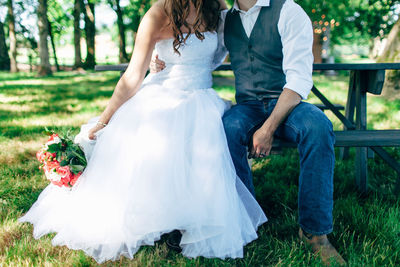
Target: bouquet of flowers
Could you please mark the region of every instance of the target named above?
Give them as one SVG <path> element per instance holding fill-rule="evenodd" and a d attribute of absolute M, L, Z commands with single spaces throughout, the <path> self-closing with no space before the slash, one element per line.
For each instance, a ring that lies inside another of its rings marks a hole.
<path fill-rule="evenodd" d="M 47 179 L 52 183 L 60 187 L 64 186 L 69 188 L 74 185 L 84 169 L 86 167 L 87 163 L 84 152 L 82 150 L 79 145 L 73 142 L 73 138 L 68 133 L 64 136 L 59 135 L 53 131 L 49 131 L 46 127 L 46 132 L 49 136 L 48 140 L 41 149 L 37 152 L 36 156 L 41 164 L 39 168 L 43 170 Z"/>

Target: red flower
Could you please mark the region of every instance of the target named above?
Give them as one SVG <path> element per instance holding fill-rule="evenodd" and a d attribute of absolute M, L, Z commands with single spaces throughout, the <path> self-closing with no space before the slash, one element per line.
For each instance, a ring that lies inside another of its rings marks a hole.
<path fill-rule="evenodd" d="M 48 141 L 53 141 L 55 137 L 59 137 L 58 134 L 53 134 L 49 137 Z"/>
<path fill-rule="evenodd" d="M 71 177 L 67 176 L 63 178 L 61 178 L 61 181 L 63 185 L 68 187 L 69 186 L 70 178 Z"/>
<path fill-rule="evenodd" d="M 72 187 L 76 182 L 79 177 L 80 177 L 81 173 L 80 171 L 78 174 L 73 174 L 73 172 L 71 178 L 70 183 Z"/>

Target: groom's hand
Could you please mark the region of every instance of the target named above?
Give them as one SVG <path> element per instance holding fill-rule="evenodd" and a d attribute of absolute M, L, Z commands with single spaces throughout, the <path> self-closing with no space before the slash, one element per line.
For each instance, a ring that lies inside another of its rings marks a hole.
<path fill-rule="evenodd" d="M 153 57 L 152 58 L 149 66 L 150 72 L 151 73 L 157 73 L 161 71 L 165 68 L 165 62 L 159 59 L 157 54 Z"/>
<path fill-rule="evenodd" d="M 253 136 L 252 141 L 251 149 L 249 154 L 249 158 L 262 158 L 269 155 L 272 147 L 274 133 L 265 129 L 262 127 L 255 132 Z"/>
<path fill-rule="evenodd" d="M 253 158 L 264 157 L 269 155 L 272 147 L 273 139 L 274 134 L 278 127 L 290 113 L 301 101 L 301 96 L 293 90 L 285 88 L 279 97 L 277 103 L 274 108 L 271 114 L 261 127 L 254 133 L 252 141 L 254 143 L 250 146 L 251 150 L 249 154 L 249 158 Z"/>

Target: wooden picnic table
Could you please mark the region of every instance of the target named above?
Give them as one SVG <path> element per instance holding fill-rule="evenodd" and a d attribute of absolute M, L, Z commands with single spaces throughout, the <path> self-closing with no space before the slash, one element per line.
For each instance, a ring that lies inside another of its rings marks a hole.
<path fill-rule="evenodd" d="M 369 156 L 373 156 L 372 150 L 388 163 L 397 173 L 398 177 L 398 185 L 400 185 L 400 164 L 387 153 L 383 148 L 385 146 L 399 146 L 400 138 L 400 130 L 387 131 L 377 130 L 373 132 L 367 130 L 367 92 L 376 95 L 381 94 L 385 79 L 385 70 L 400 70 L 400 63 L 362 63 L 360 64 L 314 64 L 314 71 L 319 70 L 345 70 L 350 71 L 349 85 L 344 116 L 317 88 L 313 87 L 312 91 L 339 119 L 344 125 L 345 136 L 348 136 L 355 130 L 365 134 L 360 134 L 356 135 L 357 140 L 353 141 L 351 146 L 356 146 L 356 156 L 355 160 L 356 180 L 357 185 L 361 192 L 365 194 L 368 190 L 368 174 L 367 161 Z M 341 148 L 341 158 L 348 158 L 348 147 Z M 357 146 L 362 142 L 367 141 L 364 146 Z M 338 133 L 336 135 L 338 139 Z"/>
<path fill-rule="evenodd" d="M 400 129 L 384 130 L 367 130 L 367 92 L 376 95 L 381 94 L 385 78 L 385 70 L 400 70 L 400 63 L 371 63 L 349 64 L 313 64 L 313 71 L 324 71 L 331 70 L 335 71 L 342 70 L 350 71 L 350 75 L 348 92 L 345 110 L 345 114 L 339 111 L 344 108 L 337 104 L 333 104 L 313 85 L 312 92 L 320 99 L 323 104 L 320 109 L 330 109 L 344 125 L 343 131 L 335 131 L 336 139 L 335 146 L 341 147 L 341 158 L 347 158 L 349 147 L 356 147 L 355 169 L 356 173 L 356 183 L 361 193 L 365 194 L 368 190 L 368 172 L 367 163 L 368 157 L 372 157 L 374 152 L 378 155 L 396 171 L 398 175 L 398 186 L 400 189 L 400 164 L 382 147 L 387 147 L 400 146 Z M 120 64 L 118 65 L 102 65 L 94 67 L 96 71 L 120 71 L 122 75 L 128 64 Z M 273 145 L 275 148 L 280 147 L 292 147 L 296 145 L 282 140 L 276 140 Z M 231 70 L 231 64 L 223 64 L 215 70 Z"/>

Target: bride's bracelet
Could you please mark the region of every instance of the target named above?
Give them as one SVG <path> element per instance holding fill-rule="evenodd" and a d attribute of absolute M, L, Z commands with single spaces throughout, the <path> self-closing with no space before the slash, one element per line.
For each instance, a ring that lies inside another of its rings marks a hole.
<path fill-rule="evenodd" d="M 105 127 L 108 125 L 105 123 L 103 123 L 99 121 L 98 120 L 97 124 L 102 126 Z"/>

